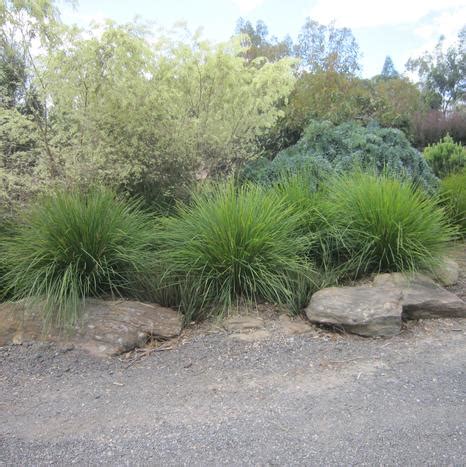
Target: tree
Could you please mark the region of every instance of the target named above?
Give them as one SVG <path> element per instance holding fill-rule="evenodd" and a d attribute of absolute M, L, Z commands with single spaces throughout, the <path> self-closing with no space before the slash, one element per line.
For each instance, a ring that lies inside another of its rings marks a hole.
<path fill-rule="evenodd" d="M 48 109 L 47 96 L 45 90 L 46 86 L 42 76 L 39 64 L 38 51 L 45 52 L 57 46 L 59 42 L 57 33 L 60 29 L 59 15 L 55 0 L 0 0 L 0 32 L 1 68 L 1 78 L 4 92 L 2 101 L 10 106 L 20 107 L 32 116 L 48 160 L 48 171 L 53 178 L 58 176 L 57 156 L 53 152 L 50 141 L 50 122 Z"/>
<path fill-rule="evenodd" d="M 356 120 L 367 122 L 374 110 L 373 105 L 372 90 L 368 81 L 331 70 L 311 73 L 304 72 L 299 78 L 290 99 L 288 109 L 289 121 L 294 127 L 303 129 L 310 119 L 327 120 L 337 124 L 350 120 Z"/>
<path fill-rule="evenodd" d="M 274 62 L 286 57 L 292 56 L 293 50 L 293 45 L 290 36 L 286 36 L 283 40 L 279 40 L 274 36 L 270 37 L 266 24 L 262 20 L 257 21 L 255 28 L 249 20 L 238 18 L 236 29 L 236 34 L 243 35 L 242 44 L 246 49 L 242 54 L 249 62 L 259 57 L 266 57 L 270 62 Z"/>
<path fill-rule="evenodd" d="M 160 37 L 154 45 L 133 25 L 120 26 L 110 23 L 97 34 L 70 30 L 61 47 L 47 55 L 45 75 L 49 99 L 53 102 L 54 144 L 61 152 L 63 171 L 69 182 L 88 184 L 95 181 L 135 191 L 168 197 L 179 194 L 195 178 L 227 172 L 238 163 L 255 155 L 260 151 L 257 140 L 272 127 L 282 113 L 276 104 L 287 97 L 294 83 L 293 59 L 287 58 L 257 67 L 251 66 L 246 58 L 240 56 L 241 47 L 238 40 L 214 46 L 194 35 L 182 42 L 171 36 Z"/>
<path fill-rule="evenodd" d="M 298 42 L 295 48 L 295 54 L 301 61 L 302 68 L 308 72 L 325 71 L 331 70 L 339 73 L 350 74 L 354 74 L 360 70 L 359 60 L 360 56 L 359 47 L 350 29 L 346 28 L 336 28 L 334 22 L 326 26 L 307 18 L 298 37 Z"/>
<path fill-rule="evenodd" d="M 57 157 L 51 146 L 51 124 L 48 111 L 47 97 L 41 75 L 38 55 L 57 43 L 56 28 L 60 27 L 54 0 L 0 0 L 0 215 L 4 216 L 6 211 L 14 211 L 15 207 L 26 201 L 31 194 L 51 184 L 57 177 Z"/>
<path fill-rule="evenodd" d="M 417 114 L 424 113 L 427 109 L 422 95 L 417 86 L 406 78 L 398 77 L 393 77 L 389 79 L 381 79 L 379 76 L 372 79 L 375 100 L 373 118 L 379 122 L 383 127 L 393 127 L 403 130 L 409 137 L 413 137 L 414 125 L 414 119 Z"/>
<path fill-rule="evenodd" d="M 421 86 L 426 97 L 427 102 L 434 108 L 438 106 L 444 114 L 453 109 L 457 106 L 463 104 L 466 98 L 466 25 L 459 34 L 457 45 L 444 50 L 444 37 L 442 36 L 433 52 L 426 53 L 421 57 L 409 60 L 407 64 L 408 70 L 417 72 L 419 76 Z"/>
<path fill-rule="evenodd" d="M 396 70 L 393 62 L 390 56 L 386 56 L 382 70 L 380 76 L 383 79 L 387 79 L 398 78 L 399 74 Z"/>

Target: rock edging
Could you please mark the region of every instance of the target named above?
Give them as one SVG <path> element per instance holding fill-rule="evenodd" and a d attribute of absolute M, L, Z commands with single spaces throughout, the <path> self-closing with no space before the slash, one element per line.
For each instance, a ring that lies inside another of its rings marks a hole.
<path fill-rule="evenodd" d="M 309 320 L 316 324 L 323 324 L 338 327 L 348 332 L 367 337 L 386 336 L 392 336 L 400 333 L 403 319 L 413 319 L 466 317 L 466 303 L 457 296 L 441 287 L 428 277 L 421 274 L 416 274 L 411 277 L 400 273 L 378 274 L 371 285 L 367 286 L 325 288 L 315 293 L 305 311 Z"/>
<path fill-rule="evenodd" d="M 109 301 L 92 299 L 86 301 L 83 317 L 76 329 L 76 333 L 66 338 L 67 342 L 92 354 L 99 356 L 107 356 L 116 355 L 144 345 L 150 337 L 163 340 L 178 336 L 182 329 L 182 314 L 172 309 L 163 307 L 157 304 L 145 303 L 134 301 Z M 49 340 L 60 341 L 63 337 L 58 331 L 51 329 L 45 337 L 42 327 L 40 316 L 37 312 L 29 312 L 23 303 L 2 303 L 0 307 L 0 346 L 11 344 L 19 344 L 24 341 L 45 338 Z"/>

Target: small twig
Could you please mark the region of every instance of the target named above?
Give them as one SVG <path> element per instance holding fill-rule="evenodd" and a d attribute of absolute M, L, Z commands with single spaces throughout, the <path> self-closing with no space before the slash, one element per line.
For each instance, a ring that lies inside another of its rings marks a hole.
<path fill-rule="evenodd" d="M 175 348 L 173 347 L 161 347 L 163 346 L 155 348 L 149 349 L 135 349 L 135 352 L 139 352 L 141 354 L 137 356 L 124 368 L 127 369 L 130 367 L 135 363 L 145 357 L 155 352 L 160 352 L 165 351 L 172 350 Z"/>

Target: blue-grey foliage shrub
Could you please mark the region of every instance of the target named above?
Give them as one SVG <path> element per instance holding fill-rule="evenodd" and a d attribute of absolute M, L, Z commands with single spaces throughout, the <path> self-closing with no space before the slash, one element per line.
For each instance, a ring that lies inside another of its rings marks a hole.
<path fill-rule="evenodd" d="M 381 128 L 374 124 L 363 126 L 353 122 L 336 125 L 326 121 L 311 121 L 300 140 L 294 145 L 280 152 L 273 161 L 259 160 L 252 163 L 243 170 L 242 175 L 245 179 L 251 179 L 264 183 L 276 180 L 284 173 L 298 173 L 304 170 L 313 174 L 316 185 L 330 174 L 349 172 L 355 169 L 368 169 L 372 173 L 388 173 L 393 176 L 407 179 L 414 182 L 428 192 L 434 192 L 438 185 L 438 180 L 420 152 L 413 148 L 404 134 L 400 130 L 389 128 Z"/>

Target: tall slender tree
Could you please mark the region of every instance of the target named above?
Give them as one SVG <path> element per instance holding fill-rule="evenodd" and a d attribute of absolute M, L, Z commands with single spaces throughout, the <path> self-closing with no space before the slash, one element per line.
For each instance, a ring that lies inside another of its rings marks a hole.
<path fill-rule="evenodd" d="M 381 78 L 386 79 L 398 78 L 400 76 L 398 72 L 395 68 L 393 61 L 390 56 L 386 56 L 382 70 L 380 76 Z"/>

